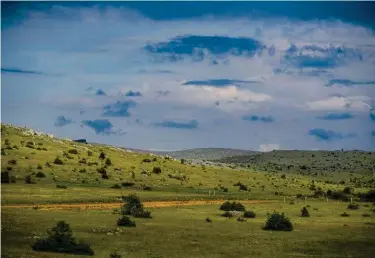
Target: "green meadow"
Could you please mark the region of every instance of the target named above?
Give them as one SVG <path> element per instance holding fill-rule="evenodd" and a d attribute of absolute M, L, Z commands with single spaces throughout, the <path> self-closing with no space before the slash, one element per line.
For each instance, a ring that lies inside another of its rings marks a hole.
<path fill-rule="evenodd" d="M 375 257 L 375 208 L 371 195 L 365 195 L 375 187 L 371 169 L 375 153 L 341 152 L 329 153 L 293 153 L 255 154 L 225 159 L 211 165 L 203 165 L 193 160 L 131 151 L 113 146 L 77 143 L 68 139 L 58 139 L 23 128 L 2 124 L 1 128 L 2 216 L 2 257 L 76 257 L 72 254 L 34 251 L 31 247 L 37 239 L 46 235 L 46 230 L 62 220 L 69 224 L 76 238 L 89 243 L 96 257 L 109 257 L 115 250 L 122 257 Z M 223 213 L 216 204 L 146 208 L 152 213 L 152 219 L 132 217 L 137 227 L 120 227 L 116 223 L 120 215 L 121 197 L 135 193 L 143 201 L 157 201 L 226 200 L 261 200 L 270 202 L 245 204 L 246 209 L 256 213 L 256 218 L 245 218 L 239 222 L 236 217 L 229 218 L 221 217 Z M 263 230 L 268 214 L 275 211 L 286 215 L 293 224 L 293 231 L 275 231 Z M 118 203 L 118 208 L 110 209 L 106 208 L 86 209 L 79 208 L 61 209 L 39 209 L 40 204 L 71 204 L 110 203 Z M 305 206 L 311 217 L 301 217 L 301 210 Z M 359 204 L 358 209 L 347 209 L 351 201 Z M 11 205 L 33 205 L 16 208 Z M 341 216 L 345 211 L 349 216 Z"/>

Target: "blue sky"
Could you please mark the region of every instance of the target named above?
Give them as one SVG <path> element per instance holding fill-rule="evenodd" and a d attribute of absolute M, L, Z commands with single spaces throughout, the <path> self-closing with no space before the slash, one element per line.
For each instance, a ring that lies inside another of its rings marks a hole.
<path fill-rule="evenodd" d="M 1 105 L 3 122 L 30 127 L 66 138 L 85 138 L 89 141 L 153 150 L 174 150 L 199 147 L 226 147 L 267 151 L 274 149 L 375 149 L 374 127 L 375 123 L 375 19 L 371 17 L 375 9 L 375 4 L 370 2 L 231 2 L 108 2 L 28 2 L 22 3 L 2 3 Z"/>

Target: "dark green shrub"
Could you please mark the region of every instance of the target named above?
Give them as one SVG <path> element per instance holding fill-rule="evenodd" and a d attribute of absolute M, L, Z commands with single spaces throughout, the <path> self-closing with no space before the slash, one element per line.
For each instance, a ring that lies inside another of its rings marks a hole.
<path fill-rule="evenodd" d="M 210 218 L 206 218 L 205 221 L 209 223 L 212 223 L 212 220 Z"/>
<path fill-rule="evenodd" d="M 138 196 L 133 194 L 131 194 L 127 196 L 122 196 L 122 200 L 124 204 L 121 209 L 121 213 L 124 215 L 131 215 L 136 217 L 145 218 L 151 218 L 151 212 L 147 211 L 145 211 L 143 205 L 140 200 Z"/>
<path fill-rule="evenodd" d="M 256 213 L 252 211 L 245 211 L 243 215 L 243 217 L 248 218 L 255 218 L 256 217 Z"/>
<path fill-rule="evenodd" d="M 58 157 L 56 157 L 54 161 L 54 164 L 59 165 L 63 165 L 63 161 Z"/>
<path fill-rule="evenodd" d="M 134 183 L 130 182 L 124 182 L 120 184 L 124 187 L 130 187 L 134 186 Z"/>
<path fill-rule="evenodd" d="M 6 153 L 4 148 L 1 148 L 1 154 L 2 156 L 6 156 L 8 154 Z"/>
<path fill-rule="evenodd" d="M 356 210 L 360 208 L 359 204 L 354 203 L 350 203 L 347 208 L 351 210 Z"/>
<path fill-rule="evenodd" d="M 371 214 L 365 213 L 361 215 L 364 217 L 371 217 Z"/>
<path fill-rule="evenodd" d="M 349 214 L 345 212 L 344 212 L 339 216 L 344 217 L 348 217 L 351 215 Z"/>
<path fill-rule="evenodd" d="M 245 222 L 246 220 L 240 217 L 239 218 L 238 216 L 237 221 L 241 222 Z"/>
<path fill-rule="evenodd" d="M 42 167 L 39 163 L 37 166 L 37 169 L 42 169 Z"/>
<path fill-rule="evenodd" d="M 301 217 L 310 217 L 309 213 L 306 207 L 303 207 L 301 211 Z"/>
<path fill-rule="evenodd" d="M 115 251 L 113 252 L 109 255 L 109 258 L 122 258 L 122 256 Z"/>
<path fill-rule="evenodd" d="M 185 164 L 185 159 L 181 159 L 180 162 L 181 164 Z"/>
<path fill-rule="evenodd" d="M 99 159 L 104 160 L 105 159 L 105 155 L 102 151 L 99 156 Z"/>
<path fill-rule="evenodd" d="M 80 164 L 87 164 L 87 160 L 84 158 L 81 159 L 77 162 Z"/>
<path fill-rule="evenodd" d="M 87 153 L 88 156 L 92 156 L 93 155 L 92 151 L 88 150 Z"/>
<path fill-rule="evenodd" d="M 134 221 L 130 220 L 130 218 L 128 216 L 124 215 L 122 217 L 117 220 L 117 225 L 119 226 L 132 227 L 136 227 L 136 223 Z"/>
<path fill-rule="evenodd" d="M 121 189 L 121 186 L 117 184 L 113 184 L 115 185 L 111 186 L 111 188 L 116 189 Z"/>
<path fill-rule="evenodd" d="M 142 189 L 145 191 L 152 191 L 152 188 L 149 186 L 144 186 Z"/>
<path fill-rule="evenodd" d="M 32 245 L 32 249 L 35 251 L 54 252 L 74 254 L 81 255 L 94 255 L 94 251 L 90 247 L 90 245 L 82 242 L 77 243 L 76 239 L 73 236 L 72 231 L 69 225 L 64 221 L 59 221 L 56 226 L 51 229 L 47 231 L 48 236 L 44 238 L 38 240 Z"/>
<path fill-rule="evenodd" d="M 359 194 L 360 199 L 361 201 L 370 202 L 375 202 L 375 189 L 371 189 L 373 190 L 369 190 L 367 193 L 363 193 Z"/>
<path fill-rule="evenodd" d="M 5 171 L 1 172 L 1 183 L 11 183 L 11 174 L 9 173 L 12 173 L 8 171 Z"/>
<path fill-rule="evenodd" d="M 11 159 L 13 160 L 9 160 L 8 163 L 10 165 L 16 165 L 17 164 L 17 160 Z"/>
<path fill-rule="evenodd" d="M 56 188 L 67 189 L 68 187 L 64 185 L 57 184 L 56 187 Z"/>
<path fill-rule="evenodd" d="M 146 158 L 141 161 L 145 163 L 150 163 L 152 161 L 150 159 Z"/>
<path fill-rule="evenodd" d="M 25 183 L 28 184 L 35 184 L 36 183 L 32 175 L 27 175 L 25 178 Z"/>
<path fill-rule="evenodd" d="M 40 171 L 36 173 L 35 177 L 42 178 L 46 177 L 46 175 L 42 172 Z"/>
<path fill-rule="evenodd" d="M 153 169 L 153 173 L 156 174 L 160 174 L 162 172 L 160 167 L 154 167 Z"/>
<path fill-rule="evenodd" d="M 353 188 L 349 187 L 345 187 L 342 192 L 345 194 L 352 194 L 353 190 Z"/>
<path fill-rule="evenodd" d="M 291 231 L 293 230 L 293 226 L 290 220 L 282 213 L 273 212 L 273 213 L 268 215 L 265 226 L 262 228 L 265 230 L 284 231 Z"/>
<path fill-rule="evenodd" d="M 81 168 L 78 172 L 82 173 L 86 173 L 87 171 L 84 167 L 82 170 Z"/>
<path fill-rule="evenodd" d="M 79 153 L 78 150 L 74 149 L 72 149 L 68 150 L 68 153 L 71 154 L 78 154 Z"/>
<path fill-rule="evenodd" d="M 48 168 L 52 167 L 50 163 L 48 161 L 47 163 L 46 161 L 45 166 Z"/>
<path fill-rule="evenodd" d="M 107 172 L 105 168 L 103 166 L 102 168 L 98 168 L 97 171 L 98 173 L 102 174 L 106 174 Z"/>
<path fill-rule="evenodd" d="M 150 211 L 135 209 L 132 210 L 132 214 L 134 217 L 141 218 L 152 218 L 151 213 Z"/>
<path fill-rule="evenodd" d="M 103 174 L 101 175 L 102 179 L 109 179 L 109 176 L 107 174 Z"/>
<path fill-rule="evenodd" d="M 105 163 L 107 166 L 111 166 L 112 164 L 111 160 L 108 158 L 107 158 L 105 162 Z"/>
<path fill-rule="evenodd" d="M 232 203 L 228 201 L 226 202 L 225 202 L 221 205 L 219 209 L 225 211 L 245 211 L 245 208 L 241 203 L 233 202 Z"/>
<path fill-rule="evenodd" d="M 344 201 L 347 202 L 351 199 L 348 196 L 342 192 L 338 191 L 332 191 L 328 190 L 327 193 L 327 197 L 328 195 L 331 199 Z"/>
<path fill-rule="evenodd" d="M 94 165 L 98 165 L 98 163 L 96 162 L 88 162 L 88 164 L 86 165 L 90 166 Z"/>
<path fill-rule="evenodd" d="M 227 211 L 225 212 L 220 216 L 229 218 L 233 217 L 233 214 L 231 212 Z"/>

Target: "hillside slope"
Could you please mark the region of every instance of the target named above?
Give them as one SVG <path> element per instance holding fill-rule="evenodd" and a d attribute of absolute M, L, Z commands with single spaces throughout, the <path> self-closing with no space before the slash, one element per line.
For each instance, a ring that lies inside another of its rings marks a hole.
<path fill-rule="evenodd" d="M 287 173 L 293 173 L 317 176 L 329 176 L 340 177 L 340 175 L 345 175 L 349 178 L 357 176 L 360 177 L 372 177 L 375 172 L 375 152 L 368 152 L 355 150 L 351 151 L 291 151 L 280 150 L 264 153 L 259 153 L 255 155 L 246 155 L 224 158 L 215 161 L 230 164 L 235 164 L 241 167 L 245 167 L 265 171 Z"/>
<path fill-rule="evenodd" d="M 249 168 L 231 168 L 220 165 L 214 166 L 208 166 L 185 163 L 166 156 L 159 156 L 154 154 L 138 153 L 112 146 L 80 143 L 54 138 L 50 135 L 40 133 L 27 129 L 1 124 L 1 139 L 2 203 L 54 203 L 77 202 L 109 202 L 114 201 L 123 194 L 136 193 L 146 200 L 152 200 L 227 199 L 275 199 L 298 194 L 311 194 L 309 186 L 315 179 L 315 184 L 325 190 L 343 188 L 336 179 L 329 183 L 319 180 L 316 177 L 290 173 L 286 179 L 279 175 Z M 360 191 L 364 190 L 363 185 L 358 185 Z M 239 181 L 243 187 L 240 192 Z M 356 186 L 348 181 L 348 185 Z"/>
<path fill-rule="evenodd" d="M 155 152 L 153 153 L 169 155 L 170 156 L 177 159 L 183 159 L 204 160 L 211 160 L 231 157 L 234 156 L 246 155 L 250 155 L 258 153 L 259 152 L 254 151 L 237 149 L 223 148 L 196 148 L 192 149 L 188 149 L 179 151 L 163 152 Z"/>

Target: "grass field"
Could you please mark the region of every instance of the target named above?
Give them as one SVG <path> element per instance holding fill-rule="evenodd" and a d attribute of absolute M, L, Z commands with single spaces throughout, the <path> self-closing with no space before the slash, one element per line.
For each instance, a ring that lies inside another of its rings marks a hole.
<path fill-rule="evenodd" d="M 362 213 L 369 213 L 372 206 L 368 207 L 361 206 L 359 210 L 347 211 L 347 203 L 337 202 L 326 203 L 317 201 L 305 203 L 301 202 L 293 204 L 285 203 L 254 204 L 246 205 L 246 208 L 256 212 L 257 217 L 240 223 L 234 218 L 227 219 L 220 216 L 219 205 L 213 205 L 159 208 L 151 209 L 154 219 L 136 219 L 137 228 L 121 228 L 121 232 L 116 235 L 116 221 L 119 216 L 110 210 L 87 210 L 83 211 L 79 209 L 56 211 L 52 210 L 16 209 L 2 209 L 3 257 L 72 257 L 66 254 L 44 253 L 38 253 L 31 250 L 30 245 L 35 241 L 34 236 L 44 236 L 46 228 L 53 226 L 58 220 L 65 220 L 70 223 L 76 237 L 83 239 L 92 245 L 96 257 L 109 257 L 110 252 L 116 250 L 125 257 L 373 257 L 375 250 L 375 234 L 375 216 L 367 217 L 362 217 Z M 292 220 L 295 229 L 291 232 L 275 232 L 262 230 L 267 213 L 274 210 L 284 212 Z M 300 218 L 300 208 L 305 205 L 310 205 L 311 218 Z M 351 217 L 339 217 L 344 210 L 350 213 Z M 212 218 L 212 223 L 205 222 L 206 217 Z"/>
<path fill-rule="evenodd" d="M 369 167 L 372 163 L 373 153 L 350 156 L 347 152 L 344 162 L 356 172 L 337 169 L 336 158 L 330 161 L 324 160 L 323 164 L 336 164 L 334 169 L 318 175 L 291 170 L 285 174 L 283 169 L 274 171 L 271 166 L 266 167 L 249 166 L 241 159 L 240 165 L 224 165 L 204 166 L 164 156 L 132 152 L 117 147 L 93 144 L 82 144 L 67 140 L 57 139 L 25 129 L 2 124 L 1 140 L 2 146 L 1 166 L 2 176 L 1 192 L 2 214 L 2 257 L 75 257 L 67 254 L 36 252 L 31 249 L 32 244 L 59 220 L 65 220 L 71 226 L 76 237 L 90 243 L 97 257 L 109 257 L 110 253 L 116 250 L 124 257 L 372 257 L 375 252 L 375 216 L 373 204 L 361 202 L 359 210 L 347 210 L 348 203 L 329 199 L 328 204 L 326 197 L 314 198 L 316 191 L 325 193 L 329 190 L 341 192 L 346 187 L 352 191 L 346 195 L 355 201 L 359 200 L 358 193 L 367 192 L 374 187 Z M 136 228 L 121 228 L 121 232 L 117 230 L 116 222 L 120 215 L 113 210 L 120 207 L 120 196 L 136 193 L 152 213 L 153 219 L 134 218 L 137 224 Z M 257 217 L 243 222 L 221 217 L 220 204 L 225 200 L 239 200 L 249 209 L 257 213 Z M 262 231 L 268 212 L 285 212 L 295 226 L 293 232 Z M 276 158 L 287 165 L 294 162 L 308 166 L 315 162 L 294 158 L 299 155 Z M 300 209 L 306 205 L 312 217 L 304 218 L 300 216 Z M 349 213 L 349 217 L 339 216 L 345 211 Z M 205 218 L 210 218 L 212 223 L 205 222 Z M 6 178 L 13 182 L 4 183 Z M 181 200 L 185 205 L 175 203 Z M 101 152 L 106 156 L 101 159 Z M 207 203 L 202 200 L 213 201 Z"/>

